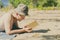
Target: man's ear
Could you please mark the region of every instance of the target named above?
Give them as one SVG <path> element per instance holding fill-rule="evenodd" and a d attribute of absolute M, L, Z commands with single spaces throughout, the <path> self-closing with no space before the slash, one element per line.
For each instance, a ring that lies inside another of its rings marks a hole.
<path fill-rule="evenodd" d="M 18 16 L 19 14 L 18 13 L 14 14 Z"/>

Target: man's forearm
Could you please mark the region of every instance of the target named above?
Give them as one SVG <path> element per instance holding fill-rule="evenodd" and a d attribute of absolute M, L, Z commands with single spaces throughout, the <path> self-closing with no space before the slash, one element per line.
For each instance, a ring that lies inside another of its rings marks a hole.
<path fill-rule="evenodd" d="M 16 30 L 12 30 L 8 33 L 6 34 L 15 34 L 16 33 L 27 32 L 23 29 L 20 29 Z"/>

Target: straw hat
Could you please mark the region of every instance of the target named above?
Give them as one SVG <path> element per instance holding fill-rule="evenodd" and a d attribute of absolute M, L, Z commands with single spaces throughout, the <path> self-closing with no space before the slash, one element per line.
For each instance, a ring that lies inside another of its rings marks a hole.
<path fill-rule="evenodd" d="M 17 8 L 15 9 L 19 14 L 24 15 L 28 15 L 28 7 L 27 6 L 23 4 L 19 4 Z"/>

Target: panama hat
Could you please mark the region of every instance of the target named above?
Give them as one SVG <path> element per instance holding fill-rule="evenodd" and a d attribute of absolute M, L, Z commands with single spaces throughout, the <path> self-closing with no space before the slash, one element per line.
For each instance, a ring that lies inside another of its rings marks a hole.
<path fill-rule="evenodd" d="M 28 15 L 28 7 L 27 6 L 23 4 L 19 4 L 17 8 L 15 10 L 21 15 Z"/>

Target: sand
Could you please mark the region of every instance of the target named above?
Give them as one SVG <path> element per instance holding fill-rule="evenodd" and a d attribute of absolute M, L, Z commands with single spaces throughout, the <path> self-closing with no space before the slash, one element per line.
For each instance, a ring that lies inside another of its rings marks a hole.
<path fill-rule="evenodd" d="M 58 11 L 56 10 L 44 11 L 45 10 L 41 11 L 37 11 L 35 10 L 31 12 L 31 10 L 29 11 L 30 13 L 29 14 L 31 15 L 24 20 L 22 21 L 24 22 L 20 22 L 17 24 L 22 24 L 18 26 L 21 26 L 19 27 L 24 26 L 33 22 L 36 21 L 38 23 L 37 26 L 34 27 L 32 32 L 30 33 L 17 34 L 17 38 L 16 36 L 13 40 L 60 40 L 60 14 L 58 13 L 60 13 L 58 9 Z M 31 25 L 30 26 L 34 25 L 34 23 Z M 25 24 L 26 25 L 24 25 L 24 24 Z"/>
<path fill-rule="evenodd" d="M 25 26 L 26 25 L 30 25 L 33 29 L 34 30 L 30 33 L 26 33 L 16 34 L 17 35 L 14 39 L 13 37 L 13 40 L 60 40 L 60 10 L 50 10 L 46 11 L 48 10 L 44 10 L 38 11 L 40 10 L 36 11 L 38 10 L 30 10 L 29 12 L 29 16 L 26 17 L 23 21 L 19 22 L 18 23 L 19 27 L 21 27 L 21 28 Z M 31 23 L 32 23 L 32 24 L 31 25 Z M 33 27 L 33 25 L 34 25 L 34 26 Z"/>

